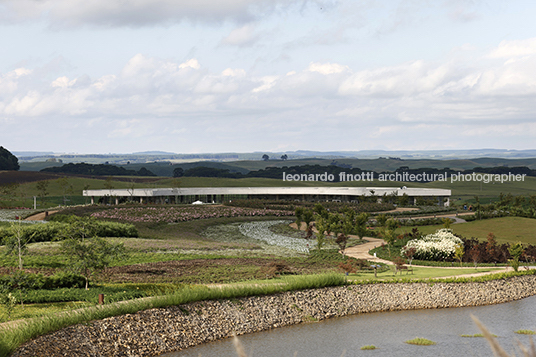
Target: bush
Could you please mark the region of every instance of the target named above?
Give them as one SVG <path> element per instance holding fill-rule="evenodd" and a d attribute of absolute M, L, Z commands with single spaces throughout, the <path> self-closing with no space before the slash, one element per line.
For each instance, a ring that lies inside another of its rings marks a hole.
<path fill-rule="evenodd" d="M 22 240 L 30 243 L 35 242 L 41 242 L 57 240 L 61 234 L 73 221 L 69 220 L 66 222 L 53 222 L 29 225 L 22 226 Z M 130 224 L 102 221 L 95 221 L 95 234 L 99 237 L 138 237 L 138 232 L 135 226 Z M 14 234 L 13 229 L 10 227 L 0 227 L 0 243 Z"/>
<path fill-rule="evenodd" d="M 70 273 L 66 273 L 62 272 L 46 277 L 41 274 L 36 274 L 23 272 L 19 272 L 20 277 L 15 280 L 15 274 L 6 275 L 0 276 L 0 286 L 4 286 L 11 290 L 15 289 L 19 283 L 17 280 L 24 280 L 24 288 L 29 289 L 49 289 L 49 290 L 61 288 L 79 288 L 84 286 L 85 282 L 85 278 L 81 275 Z"/>
<path fill-rule="evenodd" d="M 408 241 L 406 245 L 401 250 L 401 256 L 410 248 L 415 248 L 414 258 L 422 260 L 434 260 L 436 261 L 450 259 L 454 256 L 457 245 L 462 245 L 463 241 L 454 235 L 450 229 L 440 229 L 434 233 L 426 236 L 420 239 L 415 239 Z"/>
<path fill-rule="evenodd" d="M 29 290 L 23 294 L 24 301 L 28 303 L 46 303 L 57 302 L 84 301 L 97 303 L 99 294 L 104 294 L 106 303 L 107 302 L 129 300 L 147 296 L 145 293 L 139 290 L 111 287 L 103 287 L 99 286 L 86 291 L 84 288 L 63 288 L 52 290 Z"/>

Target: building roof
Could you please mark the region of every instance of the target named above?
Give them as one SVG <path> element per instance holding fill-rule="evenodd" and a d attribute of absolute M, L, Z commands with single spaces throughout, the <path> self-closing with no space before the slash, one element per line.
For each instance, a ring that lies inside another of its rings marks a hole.
<path fill-rule="evenodd" d="M 450 196 L 452 191 L 447 189 L 425 188 L 383 187 L 194 187 L 182 188 L 156 188 L 122 189 L 84 190 L 83 196 L 105 196 L 128 197 L 147 197 L 170 196 L 214 195 L 322 195 L 345 196 L 369 196 L 374 195 L 379 196 L 395 194 L 402 197 L 405 193 L 409 196 Z"/>

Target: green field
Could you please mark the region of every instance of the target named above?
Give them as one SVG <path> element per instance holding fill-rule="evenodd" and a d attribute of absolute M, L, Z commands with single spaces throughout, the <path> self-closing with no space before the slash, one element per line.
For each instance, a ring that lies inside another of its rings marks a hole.
<path fill-rule="evenodd" d="M 480 240 L 486 240 L 487 236 L 490 232 L 495 235 L 498 243 L 514 243 L 519 241 L 528 244 L 536 244 L 536 219 L 525 218 L 521 217 L 503 217 L 491 219 L 480 220 L 464 223 L 450 225 L 453 232 L 467 238 L 477 238 Z M 443 226 L 422 226 L 417 227 L 422 234 L 431 234 Z M 413 227 L 402 227 L 396 233 L 410 233 Z"/>
<path fill-rule="evenodd" d="M 15 207 L 18 206 L 33 207 L 33 196 L 38 197 L 37 202 L 39 208 L 46 208 L 64 204 L 63 200 L 64 194 L 67 198 L 67 205 L 83 204 L 89 201 L 81 195 L 84 189 L 106 189 L 105 185 L 110 185 L 117 189 L 136 188 L 181 187 L 275 187 L 279 186 L 298 187 L 332 186 L 339 187 L 392 187 L 396 188 L 404 186 L 415 188 L 440 188 L 452 190 L 451 205 L 460 206 L 466 203 L 474 203 L 474 196 L 479 196 L 481 203 L 497 202 L 499 193 L 526 196 L 536 194 L 536 178 L 528 177 L 522 182 L 511 183 L 481 184 L 477 182 L 436 182 L 423 184 L 376 180 L 371 182 L 341 182 L 337 183 L 321 182 L 289 182 L 278 179 L 252 178 L 239 179 L 184 177 L 177 179 L 166 177 L 143 178 L 135 177 L 116 177 L 107 182 L 105 177 L 99 178 L 87 178 L 71 176 L 67 178 L 68 184 L 68 191 L 61 187 L 59 180 L 49 180 L 48 194 L 44 199 L 39 197 L 40 193 L 36 186 L 36 182 L 21 183 L 15 195 L 11 200 L 5 197 L 0 201 L 0 205 Z"/>

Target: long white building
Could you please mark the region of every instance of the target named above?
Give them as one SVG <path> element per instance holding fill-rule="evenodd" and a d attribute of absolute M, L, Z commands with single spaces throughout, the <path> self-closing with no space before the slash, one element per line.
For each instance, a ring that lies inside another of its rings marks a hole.
<path fill-rule="evenodd" d="M 191 203 L 197 201 L 201 201 L 205 203 L 220 203 L 234 199 L 258 199 L 314 201 L 322 202 L 329 201 L 352 202 L 359 202 L 360 198 L 374 196 L 381 200 L 382 196 L 387 195 L 401 196 L 407 195 L 410 203 L 415 204 L 418 197 L 436 198 L 439 206 L 448 206 L 452 190 L 445 189 L 419 188 L 367 187 L 189 187 L 187 188 L 155 188 L 84 190 L 83 195 L 91 198 L 91 202 L 95 203 L 96 199 L 105 198 L 107 202 L 113 202 L 118 203 L 125 200 L 133 200 L 142 203 Z"/>

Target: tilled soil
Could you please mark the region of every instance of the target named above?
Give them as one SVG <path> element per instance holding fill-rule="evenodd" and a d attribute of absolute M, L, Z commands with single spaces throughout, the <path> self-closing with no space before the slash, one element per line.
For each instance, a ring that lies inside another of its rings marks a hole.
<path fill-rule="evenodd" d="M 219 259 L 201 259 L 173 261 L 139 264 L 117 267 L 108 268 L 103 278 L 111 282 L 128 282 L 132 283 L 149 282 L 178 282 L 201 283 L 211 283 L 224 282 L 230 279 L 234 281 L 242 279 L 255 278 L 259 272 L 266 268 L 275 261 L 273 259 L 251 258 L 223 258 Z M 291 271 L 301 270 L 300 268 L 296 268 Z"/>

